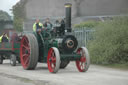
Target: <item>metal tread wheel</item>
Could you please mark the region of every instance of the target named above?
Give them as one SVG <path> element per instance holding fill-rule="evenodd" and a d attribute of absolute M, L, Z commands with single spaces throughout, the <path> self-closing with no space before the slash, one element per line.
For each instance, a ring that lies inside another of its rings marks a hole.
<path fill-rule="evenodd" d="M 20 52 L 20 57 L 21 63 L 24 69 L 29 70 L 35 69 L 36 65 L 37 65 L 39 52 L 38 50 L 39 50 L 37 41 L 36 37 L 32 34 L 25 34 L 22 39 L 21 41 Z"/>
<path fill-rule="evenodd" d="M 16 58 L 15 54 L 11 54 L 10 57 L 10 63 L 12 66 L 16 66 Z"/>
<path fill-rule="evenodd" d="M 87 48 L 83 47 L 79 48 L 77 51 L 77 53 L 82 55 L 81 56 L 80 60 L 76 60 L 76 64 L 77 68 L 79 71 L 80 72 L 86 72 L 88 70 L 90 63 L 90 59 L 89 54 Z"/>
<path fill-rule="evenodd" d="M 60 67 L 60 54 L 58 49 L 54 47 L 50 48 L 50 50 L 48 51 L 47 62 L 48 67 L 49 71 L 49 72 L 54 73 L 58 72 L 58 71 Z"/>

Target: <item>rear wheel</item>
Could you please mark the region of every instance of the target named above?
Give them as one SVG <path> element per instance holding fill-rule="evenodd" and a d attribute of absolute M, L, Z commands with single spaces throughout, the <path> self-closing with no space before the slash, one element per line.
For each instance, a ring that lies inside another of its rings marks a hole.
<path fill-rule="evenodd" d="M 67 65 L 71 62 L 67 61 L 61 61 L 60 68 L 63 69 L 67 67 Z"/>
<path fill-rule="evenodd" d="M 4 57 L 0 56 L 0 64 L 3 64 L 3 58 Z"/>
<path fill-rule="evenodd" d="M 59 50 L 57 48 L 54 47 L 50 48 L 50 50 L 48 52 L 47 62 L 48 66 L 49 72 L 54 73 L 58 72 L 60 65 L 60 57 Z"/>
<path fill-rule="evenodd" d="M 29 70 L 35 69 L 36 65 L 37 65 L 39 52 L 38 49 L 39 51 L 38 46 L 38 45 L 36 37 L 32 34 L 27 34 L 23 36 L 21 41 L 20 52 L 20 57 L 21 63 L 24 69 Z"/>
<path fill-rule="evenodd" d="M 78 60 L 76 62 L 77 69 L 81 72 L 84 72 L 88 70 L 90 63 L 90 59 L 89 54 L 87 48 L 83 47 L 82 47 L 78 49 L 77 52 L 77 53 L 81 55 L 81 58 Z"/>
<path fill-rule="evenodd" d="M 11 54 L 10 57 L 10 63 L 12 66 L 16 66 L 16 56 L 13 54 Z"/>

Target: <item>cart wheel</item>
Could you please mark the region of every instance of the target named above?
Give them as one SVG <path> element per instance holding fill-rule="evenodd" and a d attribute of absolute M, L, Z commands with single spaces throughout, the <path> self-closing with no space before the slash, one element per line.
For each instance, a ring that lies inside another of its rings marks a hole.
<path fill-rule="evenodd" d="M 12 66 L 16 66 L 16 56 L 13 54 L 11 54 L 10 57 L 10 63 Z"/>
<path fill-rule="evenodd" d="M 37 65 L 39 52 L 38 49 L 39 51 L 38 46 L 38 45 L 36 37 L 32 34 L 27 34 L 23 36 L 21 41 L 20 50 L 20 57 L 21 63 L 24 69 L 29 70 L 35 69 L 36 65 Z"/>
<path fill-rule="evenodd" d="M 17 60 L 19 64 L 21 63 L 20 59 Z"/>
<path fill-rule="evenodd" d="M 60 67 L 61 69 L 65 69 L 70 62 L 71 61 L 61 61 Z"/>
<path fill-rule="evenodd" d="M 79 48 L 77 51 L 77 53 L 82 55 L 81 56 L 80 60 L 77 60 L 76 63 L 77 68 L 80 72 L 84 72 L 88 70 L 90 63 L 90 59 L 89 54 L 87 48 L 83 47 Z"/>
<path fill-rule="evenodd" d="M 54 73 L 58 72 L 58 71 L 60 67 L 60 57 L 59 50 L 57 48 L 53 47 L 49 49 L 51 50 L 48 51 L 47 61 L 49 72 Z"/>
<path fill-rule="evenodd" d="M 0 64 L 3 64 L 3 58 L 4 57 L 0 56 Z"/>

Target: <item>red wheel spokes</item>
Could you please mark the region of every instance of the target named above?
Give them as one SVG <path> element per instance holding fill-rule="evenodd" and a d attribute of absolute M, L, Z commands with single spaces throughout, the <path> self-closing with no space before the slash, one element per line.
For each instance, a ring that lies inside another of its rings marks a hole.
<path fill-rule="evenodd" d="M 52 51 L 51 56 L 51 65 L 53 68 L 54 69 L 55 68 L 56 60 L 55 54 L 54 51 Z"/>
<path fill-rule="evenodd" d="M 55 66 L 55 63 L 51 63 L 51 66 L 54 70 Z"/>
<path fill-rule="evenodd" d="M 29 61 L 29 60 L 28 56 L 25 61 L 25 65 L 27 65 Z"/>
<path fill-rule="evenodd" d="M 30 50 L 30 48 L 28 46 L 22 45 L 22 47 L 28 50 Z"/>
<path fill-rule="evenodd" d="M 24 43 L 28 45 L 29 42 L 27 38 L 24 38 Z"/>
<path fill-rule="evenodd" d="M 29 61 L 30 57 L 29 59 L 30 53 L 30 48 L 28 38 L 25 36 L 24 36 L 21 41 L 21 45 L 20 49 L 21 53 L 20 52 L 21 58 L 21 63 L 25 69 L 26 69 L 29 63 Z"/>
<path fill-rule="evenodd" d="M 29 55 L 27 54 L 23 54 L 23 56 L 24 64 L 27 65 L 29 61 Z"/>
<path fill-rule="evenodd" d="M 56 61 L 56 59 L 54 51 L 52 50 L 50 59 L 51 61 L 51 63 L 55 63 Z"/>
<path fill-rule="evenodd" d="M 81 57 L 80 61 L 82 62 L 86 62 L 86 58 L 85 57 Z"/>
<path fill-rule="evenodd" d="M 78 69 L 80 72 L 84 72 L 85 71 L 86 61 L 85 53 L 82 49 L 81 47 L 80 49 L 78 49 L 77 53 L 81 55 L 81 56 L 80 60 L 78 60 L 76 61 L 76 65 Z"/>
<path fill-rule="evenodd" d="M 56 62 L 56 58 L 55 57 L 51 57 L 51 59 L 52 61 L 50 62 L 55 63 Z"/>
<path fill-rule="evenodd" d="M 48 62 L 47 60 L 48 64 L 48 67 L 50 72 L 53 72 L 56 66 L 56 56 L 54 50 L 53 51 L 52 47 L 48 53 Z"/>
<path fill-rule="evenodd" d="M 23 54 L 23 57 L 29 56 L 29 54 Z"/>
<path fill-rule="evenodd" d="M 85 65 L 84 61 L 83 63 L 82 61 L 80 66 L 83 71 L 85 66 Z"/>

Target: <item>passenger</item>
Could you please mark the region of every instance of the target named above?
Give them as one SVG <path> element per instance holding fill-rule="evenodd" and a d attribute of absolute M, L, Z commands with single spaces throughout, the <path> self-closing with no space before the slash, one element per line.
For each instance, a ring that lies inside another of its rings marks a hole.
<path fill-rule="evenodd" d="M 38 18 L 37 20 L 36 18 L 36 21 L 33 25 L 33 30 L 34 32 L 38 32 L 42 30 L 43 26 L 43 25 Z"/>
<path fill-rule="evenodd" d="M 62 34 L 64 35 L 65 33 L 65 19 L 62 19 L 60 23 L 61 23 L 61 26 L 60 26 Z"/>
<path fill-rule="evenodd" d="M 0 42 L 8 42 L 9 40 L 9 39 L 6 33 L 4 33 L 0 38 Z"/>
<path fill-rule="evenodd" d="M 48 17 L 45 21 L 44 26 L 46 29 L 52 29 L 52 24 L 49 19 Z"/>
<path fill-rule="evenodd" d="M 59 19 L 57 20 L 56 20 L 54 24 L 55 24 L 55 27 L 60 27 L 65 28 L 65 23 L 64 19 Z"/>
<path fill-rule="evenodd" d="M 60 27 L 60 23 L 59 20 L 56 20 L 55 23 L 55 27 Z"/>

